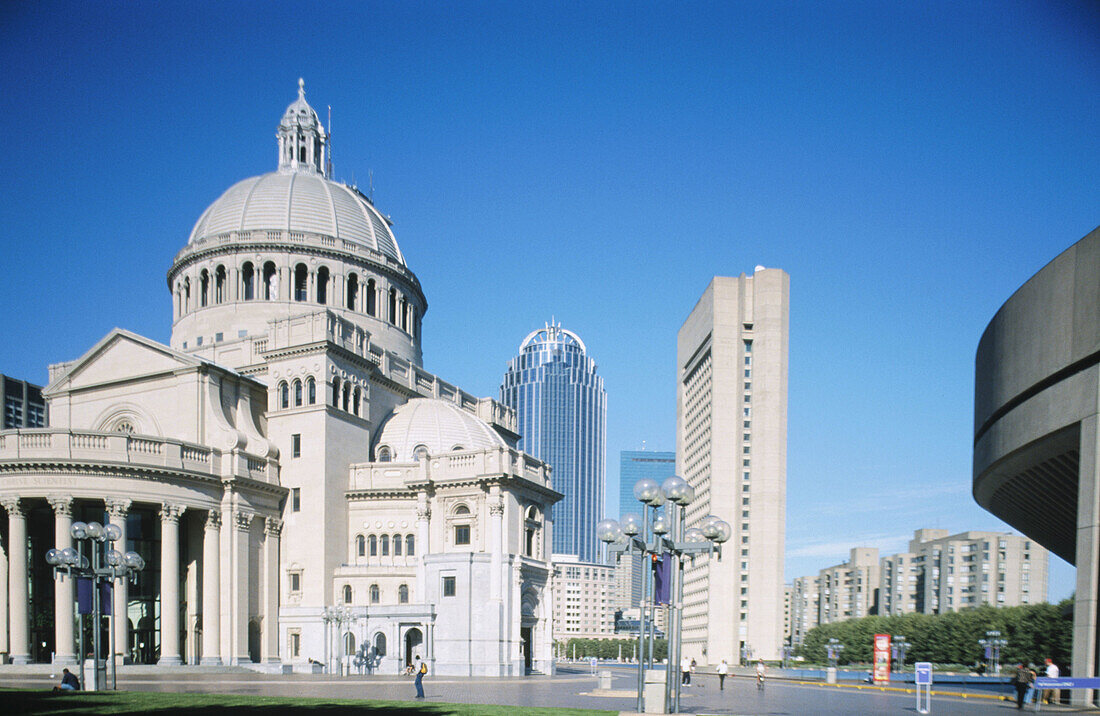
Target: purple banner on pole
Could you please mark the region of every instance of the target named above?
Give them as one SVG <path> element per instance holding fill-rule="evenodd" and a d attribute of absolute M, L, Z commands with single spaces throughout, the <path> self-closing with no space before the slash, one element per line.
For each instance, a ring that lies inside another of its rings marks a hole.
<path fill-rule="evenodd" d="M 109 581 L 100 582 L 100 607 L 102 615 L 111 615 L 113 602 L 112 595 L 112 590 L 113 584 Z"/>
<path fill-rule="evenodd" d="M 93 608 L 92 580 L 87 578 L 77 578 L 77 585 L 78 612 L 82 615 L 93 614 Z"/>
<path fill-rule="evenodd" d="M 666 604 L 670 603 L 671 569 L 673 561 L 672 557 L 669 553 L 665 553 L 658 557 L 654 557 L 652 561 L 654 582 L 654 602 L 660 604 Z"/>

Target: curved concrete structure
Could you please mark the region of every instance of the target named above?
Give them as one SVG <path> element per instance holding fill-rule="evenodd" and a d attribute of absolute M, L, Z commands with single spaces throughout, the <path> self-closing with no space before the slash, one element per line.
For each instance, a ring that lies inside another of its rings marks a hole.
<path fill-rule="evenodd" d="M 1098 555 L 1100 551 L 1100 445 L 1098 423 L 1100 400 L 1100 227 L 1066 250 L 1031 278 L 1001 307 L 982 335 L 976 356 L 973 495 L 980 505 L 1078 568 L 1076 596 L 1073 675 L 1096 676 L 1097 659 Z"/>

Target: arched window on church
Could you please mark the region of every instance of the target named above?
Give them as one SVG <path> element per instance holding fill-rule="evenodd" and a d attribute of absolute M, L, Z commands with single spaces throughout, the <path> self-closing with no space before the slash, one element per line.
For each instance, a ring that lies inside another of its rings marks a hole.
<path fill-rule="evenodd" d="M 377 547 L 377 536 L 372 534 L 368 538 L 369 556 L 373 557 L 377 556 L 378 552 Z"/>
<path fill-rule="evenodd" d="M 356 555 L 360 557 L 366 556 L 365 555 L 366 544 L 364 536 L 360 534 L 356 536 L 355 540 L 356 550 Z"/>
<path fill-rule="evenodd" d="M 328 285 L 330 278 L 328 267 L 320 267 L 317 272 L 317 302 L 323 305 L 327 304 Z"/>
<path fill-rule="evenodd" d="M 400 327 L 401 329 L 406 331 L 408 330 L 407 321 L 407 306 L 405 298 L 403 296 L 399 303 L 399 308 L 398 315 Z"/>
<path fill-rule="evenodd" d="M 406 556 L 415 556 L 415 539 L 413 534 L 408 534 L 405 539 L 406 539 Z"/>
<path fill-rule="evenodd" d="M 414 338 L 418 338 L 417 307 L 412 305 L 411 310 L 411 320 L 409 328 L 409 334 Z"/>
<path fill-rule="evenodd" d="M 403 604 L 407 604 L 409 600 L 409 589 L 407 584 L 401 584 L 398 589 L 398 599 L 399 603 Z"/>
<path fill-rule="evenodd" d="M 380 536 L 381 550 L 381 556 L 389 556 L 389 536 L 385 534 Z"/>
<path fill-rule="evenodd" d="M 332 401 L 331 403 L 333 407 L 339 407 L 340 389 L 340 380 L 338 376 L 334 376 L 332 382 Z"/>
<path fill-rule="evenodd" d="M 402 540 L 401 535 L 395 534 L 393 537 L 393 550 L 394 556 L 402 556 Z"/>
<path fill-rule="evenodd" d="M 264 264 L 263 272 L 264 292 L 264 300 L 276 300 L 279 298 L 278 293 L 278 275 L 275 263 L 270 261 Z"/>
<path fill-rule="evenodd" d="M 370 604 L 376 604 L 380 603 L 380 590 L 379 585 L 375 584 L 370 585 Z M 383 649 L 384 647 L 384 639 L 383 641 Z"/>
<path fill-rule="evenodd" d="M 353 273 L 348 276 L 347 283 L 346 308 L 350 310 L 355 310 L 356 308 L 358 297 L 358 290 L 359 288 L 357 275 Z"/>
<path fill-rule="evenodd" d="M 217 304 L 223 303 L 226 299 L 226 270 L 224 266 L 220 265 L 216 268 L 215 275 L 215 291 L 214 302 Z"/>
<path fill-rule="evenodd" d="M 308 377 L 306 381 L 307 395 L 307 404 L 312 405 L 316 403 L 316 383 L 314 377 Z"/>
<path fill-rule="evenodd" d="M 307 153 L 306 148 L 304 145 L 299 148 L 299 162 L 305 163 L 307 160 Z"/>
<path fill-rule="evenodd" d="M 358 386 L 354 390 L 352 405 L 352 410 L 353 414 L 357 416 L 359 415 L 361 396 L 361 390 Z"/>
<path fill-rule="evenodd" d="M 209 279 L 209 274 L 207 270 L 203 269 L 200 275 L 200 307 L 206 307 L 208 303 Z"/>
<path fill-rule="evenodd" d="M 352 587 L 349 585 L 343 585 L 343 600 L 345 604 L 351 604 L 353 595 L 352 591 Z"/>
<path fill-rule="evenodd" d="M 255 283 L 254 268 L 252 262 L 245 262 L 241 269 L 243 296 L 245 300 L 253 300 L 255 297 Z"/>
<path fill-rule="evenodd" d="M 379 656 L 385 656 L 387 644 L 385 634 L 381 632 L 378 632 L 375 637 L 374 644 L 375 654 Z"/>
<path fill-rule="evenodd" d="M 345 382 L 343 386 L 342 393 L 342 408 L 346 413 L 349 409 L 349 405 L 351 392 L 349 383 Z"/>
<path fill-rule="evenodd" d="M 397 323 L 397 293 L 395 289 L 391 288 L 389 292 L 389 303 L 388 310 L 389 322 L 395 326 Z"/>
<path fill-rule="evenodd" d="M 183 290 L 184 312 L 187 312 L 191 307 L 191 283 L 189 277 L 184 279 Z"/>
<path fill-rule="evenodd" d="M 296 265 L 294 272 L 294 300 L 300 302 L 307 301 L 308 285 L 308 269 L 306 265 L 301 263 Z"/>
<path fill-rule="evenodd" d="M 366 289 L 366 313 L 373 316 L 376 316 L 376 284 L 373 279 L 369 279 L 366 284 L 365 291 Z"/>
<path fill-rule="evenodd" d="M 289 407 L 289 388 L 286 382 L 284 381 L 279 383 L 278 389 L 279 393 L 279 401 L 280 407 L 284 409 Z"/>
<path fill-rule="evenodd" d="M 302 405 L 303 396 L 302 387 L 302 382 L 298 379 L 293 380 L 294 402 L 295 407 Z"/>
<path fill-rule="evenodd" d="M 392 453 L 388 447 L 383 446 L 383 447 L 378 448 L 376 458 L 378 462 L 390 462 L 392 459 Z"/>

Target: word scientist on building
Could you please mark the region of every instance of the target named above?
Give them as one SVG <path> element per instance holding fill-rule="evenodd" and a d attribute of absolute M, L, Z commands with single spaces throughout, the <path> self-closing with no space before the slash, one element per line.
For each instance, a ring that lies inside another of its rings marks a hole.
<path fill-rule="evenodd" d="M 278 170 L 235 183 L 202 214 L 167 275 L 174 315 L 170 347 L 116 328 L 76 361 L 51 366 L 47 390 L 50 427 L 0 431 L 0 501 L 6 514 L 0 557 L 0 651 L 12 662 L 75 663 L 77 618 L 72 580 L 53 577 L 44 552 L 70 546 L 73 520 L 113 523 L 124 531 L 119 549 L 138 551 L 147 564 L 133 585 L 116 582 L 111 602 L 116 656 L 127 661 L 164 664 L 261 664 L 266 669 L 304 668 L 332 654 L 366 656 L 377 673 L 397 673 L 419 655 L 438 674 L 497 676 L 553 669 L 549 508 L 562 497 L 551 488 L 549 466 L 517 449 L 515 413 L 494 400 L 472 396 L 421 368 L 420 327 L 428 304 L 391 231 L 391 223 L 363 193 L 328 178 L 327 134 L 300 85 L 278 126 Z M 337 634 L 330 616 L 340 606 Z"/>

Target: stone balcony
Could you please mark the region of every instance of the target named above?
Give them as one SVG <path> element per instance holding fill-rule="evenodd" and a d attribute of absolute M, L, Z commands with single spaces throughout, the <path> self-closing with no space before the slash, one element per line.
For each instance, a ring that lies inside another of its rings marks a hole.
<path fill-rule="evenodd" d="M 30 463 L 35 464 L 73 462 L 128 466 L 141 469 L 177 471 L 217 479 L 236 477 L 277 484 L 279 479 L 277 462 L 240 451 L 225 452 L 204 446 L 172 439 L 112 432 L 76 431 L 54 428 L 5 430 L 0 433 L 0 469 L 6 464 Z"/>

